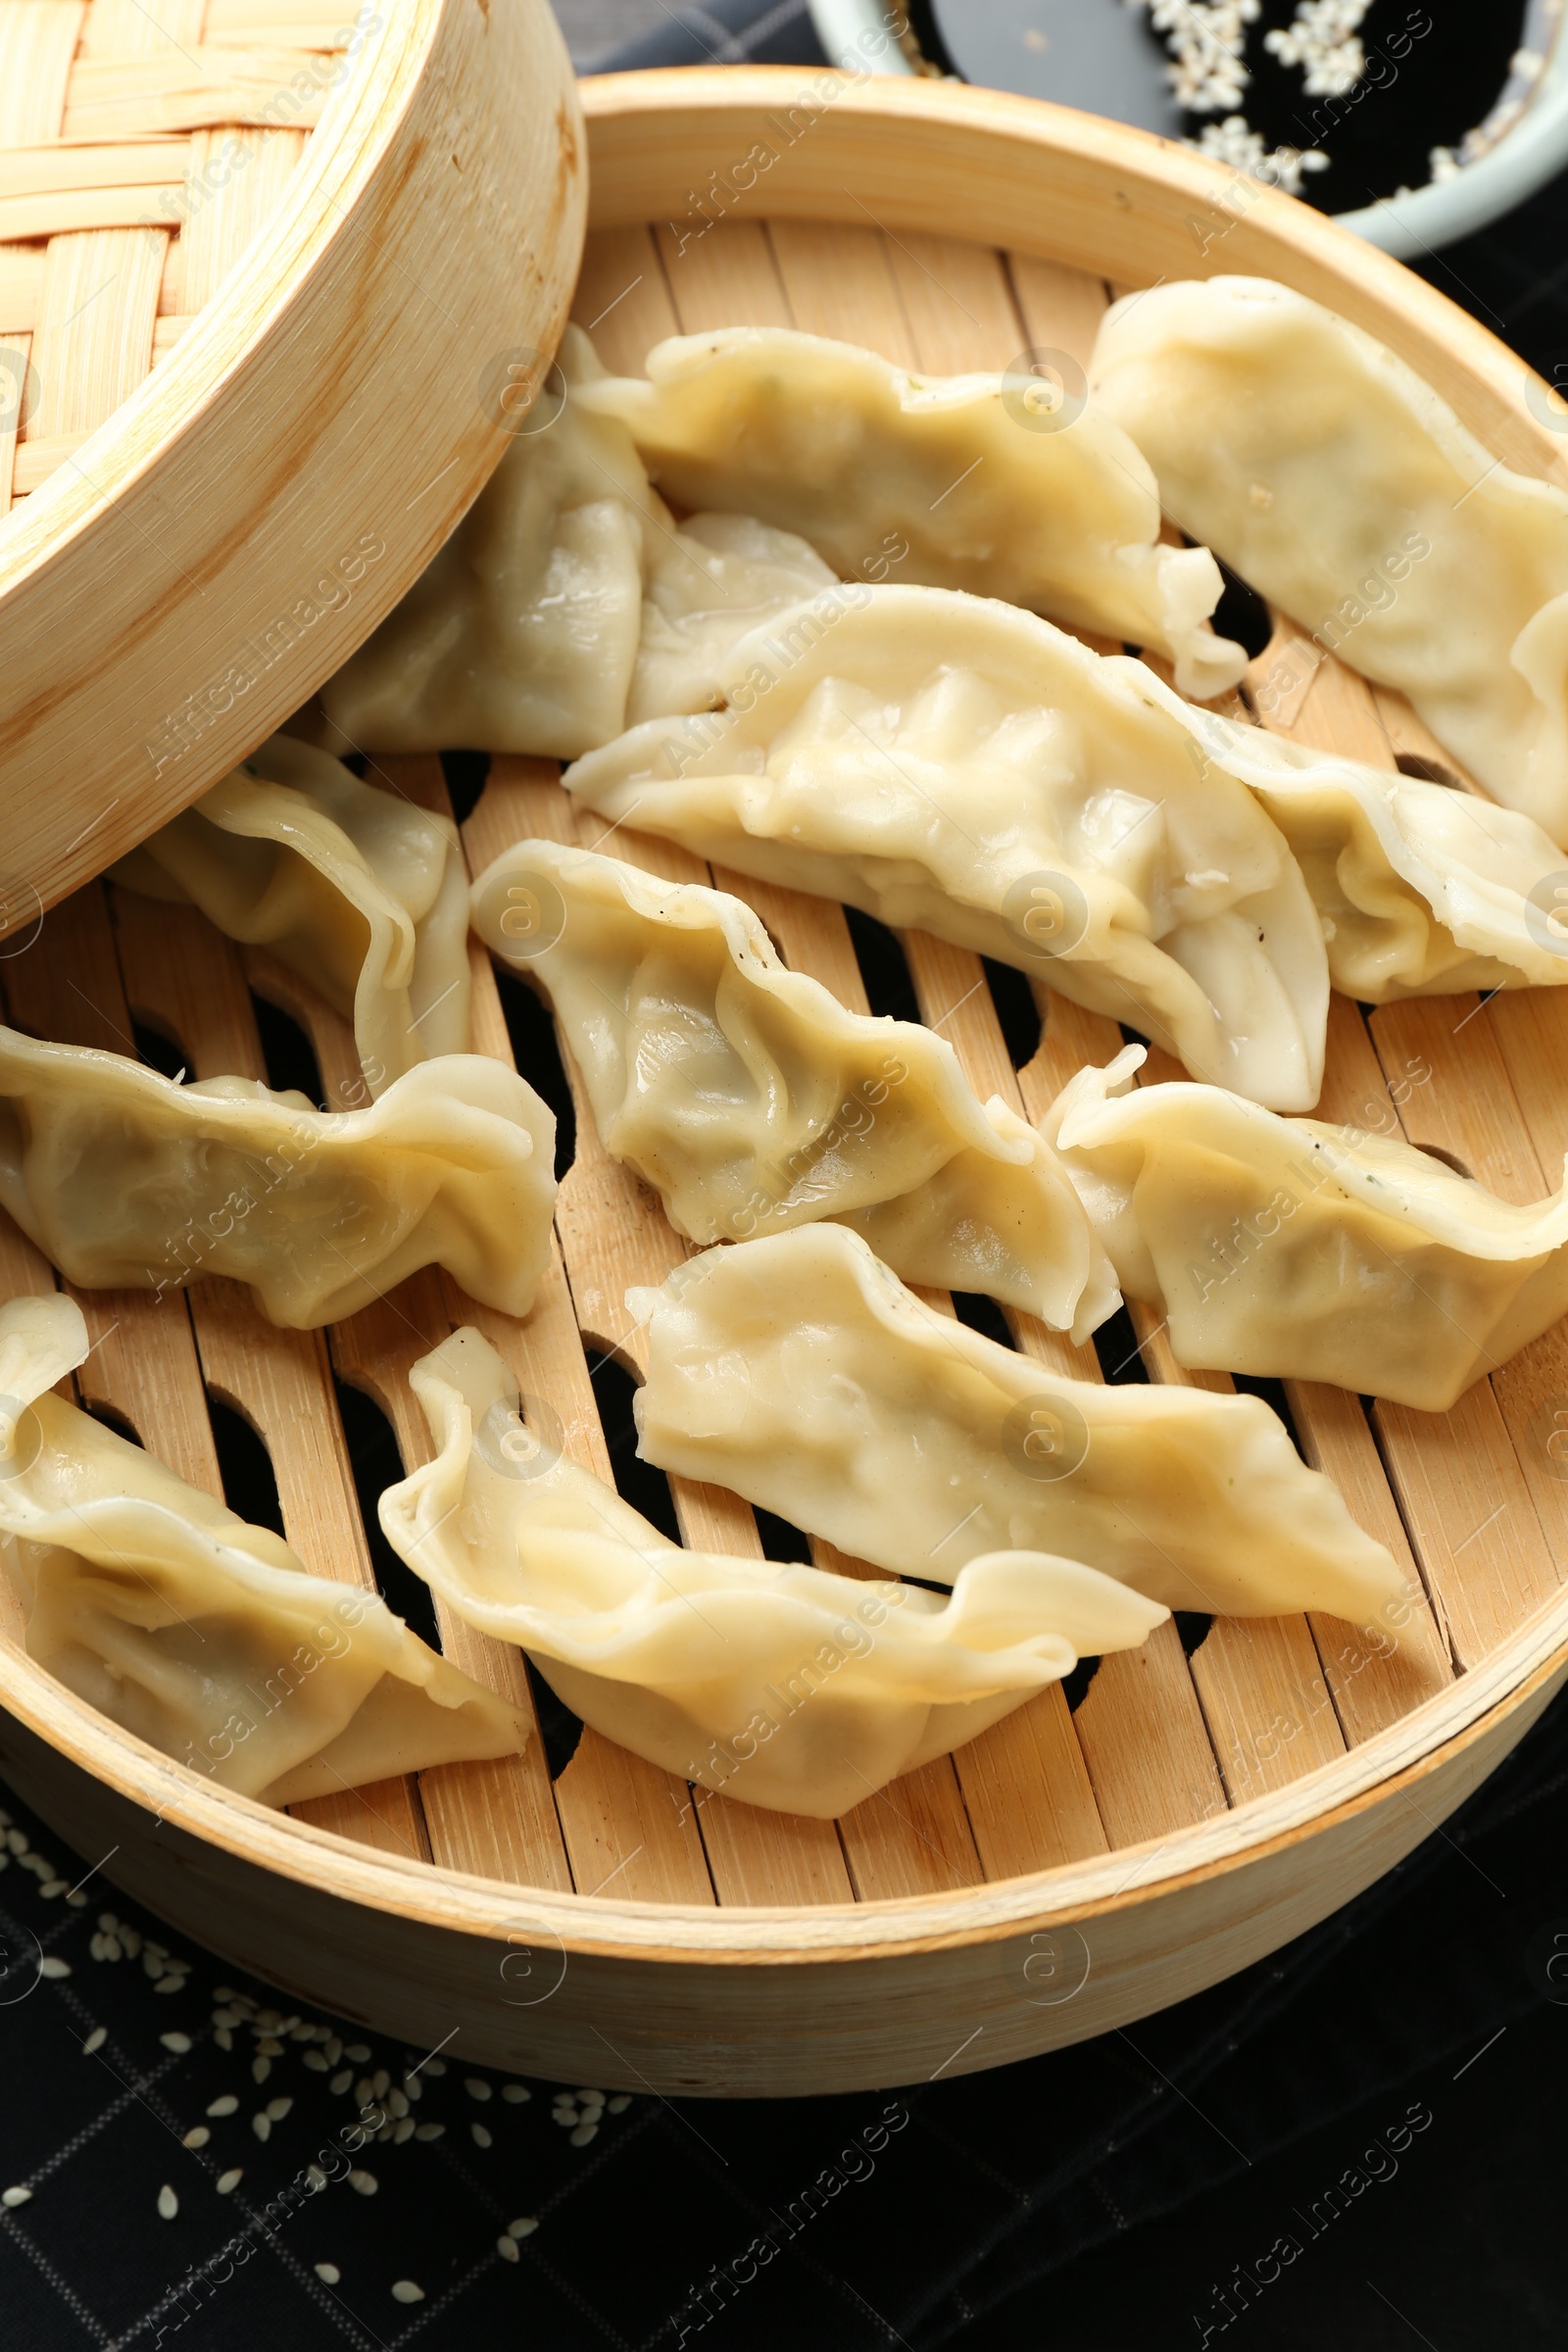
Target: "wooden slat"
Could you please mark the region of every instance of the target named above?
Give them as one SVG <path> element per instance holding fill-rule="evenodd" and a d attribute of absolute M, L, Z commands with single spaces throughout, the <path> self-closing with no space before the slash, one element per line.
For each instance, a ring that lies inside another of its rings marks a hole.
<path fill-rule="evenodd" d="M 303 50 L 198 46 L 141 58 L 88 58 L 78 62 L 71 78 L 61 128 L 65 137 L 116 140 L 147 131 L 177 132 L 239 123 L 309 129 L 318 121 L 329 83 L 316 57 Z"/>
<path fill-rule="evenodd" d="M 688 1255 L 687 1245 L 669 1228 L 656 1196 L 605 1152 L 581 1078 L 564 1037 L 559 1045 L 573 1096 L 578 1130 L 574 1161 L 563 1185 L 557 1219 L 579 1325 L 589 1343 L 644 1370 L 647 1342 L 624 1309 L 624 1292 L 631 1284 L 658 1285 Z M 719 1901 L 813 1902 L 848 1899 L 851 1890 L 830 1826 L 809 1820 L 792 1824 L 719 1797 L 703 1801 L 699 1822 Z M 524 834 L 570 841 L 598 833 L 601 821 L 572 805 L 546 762 L 495 761 L 484 795 L 464 831 L 473 871 Z M 683 1538 L 692 1546 L 762 1557 L 753 1512 L 738 1497 L 677 1478 L 668 1481 Z M 708 868 L 675 848 L 621 830 L 615 852 L 671 880 L 708 880 Z M 685 1824 L 698 1819 L 688 1808 L 684 1784 L 679 1786 L 678 1809 Z"/>
<path fill-rule="evenodd" d="M 189 141 L 188 162 L 181 196 L 181 309 L 195 315 L 211 300 L 281 202 L 307 142 L 303 130 L 230 127 L 198 130 Z"/>
<path fill-rule="evenodd" d="M 897 248 L 873 230 L 834 231 L 831 269 L 825 268 L 821 231 L 774 222 L 772 233 L 783 284 L 797 323 L 809 331 L 843 334 L 901 363 L 936 371 L 1006 363 L 1022 334 L 1000 261 L 981 255 L 970 278 L 915 296 L 910 288 L 926 271 L 907 240 Z M 1109 1842 L 1151 1835 L 1204 1817 L 1225 1801 L 1179 1641 L 1169 1627 L 1145 1650 L 1102 1660 L 1074 1725 Z M 923 1020 L 953 1045 L 969 1084 L 983 1100 L 995 1092 L 1019 1112 L 1024 1103 L 977 955 L 908 932 L 902 941 Z M 1056 1812 L 1071 1820 L 1075 1790 L 1070 1777 L 1060 1799 L 1031 1777 L 1052 1759 L 1025 1727 L 1006 1717 L 990 1735 L 990 1749 L 1010 1753 L 1019 1809 Z M 1144 1723 L 1152 1678 L 1157 1679 L 1172 1768 L 1155 1779 L 1149 1775 Z M 1093 1348 L 1074 1351 L 1063 1341 L 1046 1356 L 1080 1379 L 1101 1377 Z M 926 240 L 925 251 L 951 280 L 959 278 L 959 250 Z M 979 1760 L 960 1751 L 954 1760 L 961 1787 L 985 1779 Z M 910 329 L 906 295 L 935 338 L 928 350 Z M 1008 1317 L 1019 1339 L 1028 1317 Z M 1054 1336 L 1040 1331 L 1035 1348 Z"/>
<path fill-rule="evenodd" d="M 73 61 L 86 12 L 83 0 L 12 0 L 0 21 L 0 148 L 54 138 L 60 131 Z"/>
<path fill-rule="evenodd" d="M 1568 1563 L 1568 1526 L 1554 1480 L 1531 1481 L 1521 1466 L 1537 1408 L 1553 1394 L 1558 1372 L 1549 1337 L 1515 1359 L 1504 1389 L 1480 1380 L 1447 1415 L 1431 1415 L 1383 1400 L 1373 1413 L 1381 1448 L 1426 1585 L 1455 1662 L 1470 1666 L 1553 1591 Z M 1502 1056 L 1475 996 L 1446 997 L 1382 1006 L 1365 1025 L 1338 994 L 1331 999 L 1328 1059 L 1318 1115 L 1338 1123 L 1372 1127 L 1449 1153 L 1491 1189 L 1512 1200 L 1538 1199 L 1547 1189 Z M 1276 732 L 1391 767 L 1396 760 L 1370 686 L 1327 656 L 1287 713 L 1258 703 L 1263 723 Z M 1313 1392 L 1303 1385 L 1303 1404 L 1310 1413 Z"/>
<path fill-rule="evenodd" d="M 151 369 L 153 332 L 169 232 L 159 227 L 93 230 L 52 237 L 47 245 L 45 278 L 31 356 L 40 380 L 37 405 L 28 426 L 28 441 L 91 431 L 127 399 Z"/>

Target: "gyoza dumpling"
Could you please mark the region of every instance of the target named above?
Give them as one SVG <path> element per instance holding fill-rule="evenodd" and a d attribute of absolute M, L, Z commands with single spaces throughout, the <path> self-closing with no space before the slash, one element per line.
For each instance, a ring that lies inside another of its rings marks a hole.
<path fill-rule="evenodd" d="M 1149 688 L 1159 684 L 1142 663 L 1101 657 L 1041 619 L 1000 603 L 927 589 L 859 587 L 829 591 L 737 645 L 723 682 L 724 713 L 648 723 L 572 766 L 564 781 L 596 809 L 747 873 L 854 904 L 895 926 L 913 926 L 1026 970 L 1086 1006 L 1136 1026 L 1200 1075 L 1283 1108 L 1309 1109 L 1320 1090 L 1329 984 L 1320 924 L 1287 843 L 1249 791 L 1208 765 Z"/>
<path fill-rule="evenodd" d="M 906 582 L 991 595 L 1167 654 L 1183 691 L 1208 697 L 1235 685 L 1247 662 L 1243 648 L 1214 636 L 1207 622 L 1223 589 L 1220 571 L 1207 550 L 1161 546 L 1159 501 L 1148 464 L 1112 419 L 1067 391 L 1049 406 L 1046 385 L 1029 375 L 918 376 L 858 347 L 785 329 L 743 327 L 662 341 L 647 355 L 648 379 L 605 378 L 584 389 L 582 406 L 628 426 L 656 483 L 684 508 L 741 512 L 804 536 L 846 578 L 883 577 L 891 550 Z"/>
<path fill-rule="evenodd" d="M 668 1771 L 761 1807 L 832 1819 L 896 1777 L 973 1738 L 1036 1690 L 1070 1671 L 1077 1655 L 1138 1646 L 1166 1612 L 1072 1561 L 1020 1551 L 969 1561 L 949 1599 L 910 1586 L 867 1584 L 807 1566 L 689 1551 L 669 1542 L 597 1478 L 541 1448 L 519 1419 L 516 1382 L 493 1348 L 473 1329 L 457 1332 L 410 1373 L 438 1448 L 437 1458 L 381 1495 L 381 1525 L 394 1549 L 466 1622 L 525 1648 L 563 1700 L 595 1730 Z"/>
<path fill-rule="evenodd" d="M 1495 1369 L 1568 1311 L 1568 1188 L 1533 1206 L 1506 1202 L 1404 1141 L 1311 1120 L 1283 1119 L 1219 1089 L 1177 1084 L 1131 1088 L 1144 1049 L 1130 1047 L 1106 1069 L 1084 1068 L 1061 1093 L 1043 1125 L 1062 1153 L 1126 1291 L 1164 1314 L 1174 1354 L 1180 1364 L 1325 1382 L 1432 1411 L 1446 1411 L 1478 1377 Z"/>
<path fill-rule="evenodd" d="M 455 746 L 568 759 L 609 740 L 633 718 L 708 707 L 714 666 L 737 635 L 832 578 L 804 541 L 743 517 L 695 516 L 680 531 L 654 491 L 624 426 L 590 410 L 578 396 L 605 373 L 584 331 L 568 324 L 559 352 L 560 378 L 537 392 L 531 414 L 466 516 L 392 613 L 320 691 L 327 717 L 346 747 L 386 752 L 433 751 Z"/>
<path fill-rule="evenodd" d="M 85 1324 L 74 1300 L 53 1296 L 13 1299 L 0 1308 L 0 1562 L 27 1611 L 26 1653 L 79 1697 L 155 1748 L 243 1794 L 279 1806 L 435 1765 L 519 1753 L 529 1734 L 524 1716 L 430 1650 L 374 1593 L 309 1574 L 283 1539 L 246 1522 L 145 1452 L 48 1391 L 89 1352 Z"/>
<path fill-rule="evenodd" d="M 1010 1544 L 1081 1559 L 1172 1608 L 1254 1616 L 1316 1608 L 1362 1625 L 1397 1602 L 1404 1588 L 1390 1553 L 1355 1525 L 1333 1484 L 1301 1462 L 1277 1417 L 1259 1398 L 1162 1385 L 1102 1386 L 1065 1379 L 921 1303 L 845 1228 L 818 1224 L 739 1250 L 713 1250 L 678 1268 L 660 1290 L 628 1293 L 628 1306 L 649 1318 L 649 1378 L 634 1399 L 641 1455 L 671 1472 L 724 1486 L 873 1564 L 947 1583 L 967 1559 Z"/>
<path fill-rule="evenodd" d="M 667 537 L 660 534 L 654 547 L 635 663 L 622 720 L 596 740 L 603 743 L 621 728 L 663 714 L 695 712 L 711 707 L 733 645 L 756 626 L 835 582 L 833 573 L 804 539 L 742 514 L 698 513 Z"/>
<path fill-rule="evenodd" d="M 175 1288 L 207 1274 L 248 1283 L 264 1312 L 277 1325 L 306 1329 L 350 1315 L 424 1265 L 442 1264 L 472 1298 L 513 1314 L 525 1314 L 548 1257 L 555 1193 L 553 1114 L 515 1071 L 489 1057 L 462 1055 L 419 1065 L 362 1111 L 318 1113 L 300 1093 L 273 1094 L 258 1082 L 231 1076 L 184 1086 L 120 1054 L 36 1041 L 0 1027 L 0 1203 L 70 1280 L 83 1287 Z"/>
<path fill-rule="evenodd" d="M 1092 368 L 1095 401 L 1124 425 L 1154 468 L 1164 509 L 1353 669 L 1403 692 L 1432 730 L 1499 801 L 1530 815 L 1559 842 L 1568 844 L 1568 494 L 1499 465 L 1412 368 L 1369 335 L 1296 291 L 1264 279 L 1221 277 L 1157 286 L 1114 305 L 1102 323 Z"/>
<path fill-rule="evenodd" d="M 327 753 L 284 734 L 262 744 L 247 761 L 112 868 L 112 878 L 155 898 L 194 904 L 230 939 L 269 948 L 353 1024 L 366 1082 L 372 1096 L 426 1057 L 466 1053 L 470 1042 L 466 873 L 454 824 L 359 778 Z"/>
<path fill-rule="evenodd" d="M 1298 860 L 1323 924 L 1331 983 L 1359 1002 L 1380 1004 L 1412 997 L 1568 982 L 1568 879 L 1560 853 L 1535 820 L 1470 793 L 1354 761 L 1192 709 L 1145 668 L 1143 691 L 1189 732 L 1196 756 L 1242 782 L 1259 798 Z"/>
<path fill-rule="evenodd" d="M 1084 1337 L 1112 1311 L 1118 1298 L 1076 1198 L 1040 1137 L 996 1097 L 983 1107 L 967 1087 L 951 1045 L 920 1025 L 850 1014 L 817 981 L 782 966 L 759 918 L 740 900 L 698 886 L 671 886 L 612 858 L 530 839 L 502 854 L 473 886 L 473 925 L 494 952 L 545 987 L 583 1074 L 604 1147 L 659 1190 L 675 1230 L 703 1242 L 746 1238 L 824 1216 L 852 1224 L 909 1282 L 987 1293 Z"/>

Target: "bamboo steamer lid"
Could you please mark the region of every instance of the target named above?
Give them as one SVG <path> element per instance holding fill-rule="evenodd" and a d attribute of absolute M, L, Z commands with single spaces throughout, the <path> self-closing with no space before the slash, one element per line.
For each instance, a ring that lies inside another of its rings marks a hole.
<path fill-rule="evenodd" d="M 192 801 L 314 691 L 399 599 L 477 492 L 507 445 L 494 390 L 555 348 L 580 256 L 585 203 L 581 125 L 569 65 L 546 0 L 0 0 L 0 935 L 14 933 Z"/>

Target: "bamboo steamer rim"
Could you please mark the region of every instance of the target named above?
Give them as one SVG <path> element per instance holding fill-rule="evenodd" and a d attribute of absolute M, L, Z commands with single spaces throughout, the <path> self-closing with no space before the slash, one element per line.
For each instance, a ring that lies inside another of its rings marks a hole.
<path fill-rule="evenodd" d="M 1410 1790 L 1568 1672 L 1567 1591 L 1541 1609 L 1479 1667 L 1346 1755 L 1268 1794 L 1167 1838 L 1114 1849 L 1099 1859 L 937 1895 L 817 1906 L 712 1907 L 638 1902 L 507 1885 L 435 1865 L 386 1856 L 230 1791 L 205 1788 L 172 1759 L 108 1721 L 21 1654 L 0 1649 L 0 1691 L 7 1709 L 53 1746 L 134 1802 L 201 1840 L 304 1885 L 318 1885 L 321 1865 L 330 1860 L 334 1892 L 368 1908 L 491 1938 L 541 1926 L 571 1951 L 705 1964 L 830 1963 L 986 1944 L 1037 1928 L 1123 1910 L 1254 1862 Z M 1327 1810 L 1312 1812 L 1310 1797 L 1329 1788 L 1346 1792 Z M 778 1934 L 783 1922 L 794 1932 L 787 1946 Z"/>
<path fill-rule="evenodd" d="M 98 1715 L 23 1656 L 0 1649 L 0 1691 L 19 1720 L 112 1788 L 200 1840 L 298 1883 L 318 1886 L 329 1863 L 333 1891 L 368 1909 L 487 1938 L 542 1927 L 571 1951 L 702 1964 L 840 1963 L 990 1943 L 1038 1926 L 1127 1909 L 1263 1858 L 1412 1790 L 1568 1673 L 1568 1590 L 1558 1591 L 1450 1686 L 1333 1761 L 1211 1820 L 1089 1860 L 943 1894 L 815 1906 L 701 1907 L 552 1892 L 385 1855 L 209 1786 Z M 581 90 L 594 170 L 589 218 L 600 226 L 644 220 L 682 198 L 694 125 L 708 148 L 716 124 L 742 140 L 808 88 L 839 87 L 822 112 L 851 157 L 824 191 L 780 169 L 768 179 L 763 209 L 770 218 L 844 220 L 846 191 L 838 181 L 893 130 L 906 180 L 873 190 L 894 226 L 949 228 L 908 161 L 933 130 L 1004 154 L 1020 217 L 987 220 L 987 234 L 1077 268 L 1105 270 L 1103 223 L 1146 200 L 1176 216 L 1214 199 L 1216 168 L 1153 136 L 1032 102 L 947 85 L 873 81 L 775 68 L 646 72 L 586 82 Z M 1542 380 L 1445 297 L 1296 201 L 1262 188 L 1203 270 L 1270 274 L 1270 255 L 1287 246 L 1317 298 L 1371 326 L 1420 368 L 1422 352 L 1440 348 L 1474 380 L 1467 420 L 1533 472 L 1561 471 L 1561 452 L 1550 429 L 1523 408 L 1522 393 Z M 1081 221 L 1031 201 L 1025 179 L 1030 154 L 1081 170 L 1089 189 Z M 652 127 L 662 148 L 651 171 L 641 141 Z M 1136 220 L 1123 241 L 1136 252 Z"/>
<path fill-rule="evenodd" d="M 344 0 L 342 31 L 364 37 L 263 225 L 178 338 L 92 429 L 53 445 L 70 453 L 0 520 L 0 930 L 8 933 L 87 881 L 197 798 L 298 708 L 399 600 L 477 494 L 510 444 L 504 420 L 481 406 L 483 368 L 525 342 L 555 349 L 581 248 L 584 196 L 580 117 L 565 51 L 546 1 L 377 0 L 364 10 Z M 382 545 L 350 573 L 353 589 L 253 660 L 328 570 L 351 564 L 357 536 Z M 371 484 L 368 454 L 401 428 L 406 452 L 432 456 L 416 501 L 400 475 Z M 166 143 L 153 131 L 49 141 L 24 151 L 27 162 L 102 144 L 127 151 Z M 0 0 L 0 11 L 52 8 L 86 16 L 111 0 Z M 444 276 L 410 270 L 438 219 Z M 81 647 L 72 632 L 82 610 L 93 610 L 99 632 Z M 231 129 L 284 134 L 241 113 Z M 363 311 L 377 304 L 381 362 Z M 0 228 L 0 259 L 55 235 L 10 244 Z M 0 464 L 11 464 L 10 431 L 0 427 Z"/>

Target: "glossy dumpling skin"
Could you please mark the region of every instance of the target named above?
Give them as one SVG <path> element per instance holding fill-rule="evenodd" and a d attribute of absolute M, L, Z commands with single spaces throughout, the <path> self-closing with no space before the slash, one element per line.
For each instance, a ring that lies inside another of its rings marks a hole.
<path fill-rule="evenodd" d="M 1404 1141 L 1310 1120 L 1285 1120 L 1221 1090 L 1178 1084 L 1131 1087 L 1143 1049 L 1129 1048 L 1105 1070 L 1080 1070 L 1042 1122 L 1059 1148 L 1127 1293 L 1159 1308 L 1180 1364 L 1324 1382 L 1432 1411 L 1446 1411 L 1476 1379 L 1495 1369 L 1568 1311 L 1568 1188 L 1532 1206 L 1506 1202 Z"/>
<path fill-rule="evenodd" d="M 855 346 L 780 328 L 739 327 L 662 341 L 647 355 L 647 379 L 605 378 L 584 392 L 584 406 L 628 427 L 658 486 L 684 508 L 742 512 L 807 538 L 845 579 L 876 577 L 894 550 L 903 581 L 1004 598 L 1068 623 L 1152 647 L 1171 658 L 1183 691 L 1211 696 L 1237 683 L 1247 656 L 1208 627 L 1223 582 L 1208 551 L 1161 546 L 1158 497 L 1147 463 L 1111 418 L 1069 398 L 1055 418 L 1026 403 L 1042 389 L 1026 376 L 918 376 Z"/>
<path fill-rule="evenodd" d="M 1113 305 L 1101 326 L 1091 372 L 1095 399 L 1125 427 L 1153 466 L 1165 511 L 1354 669 L 1403 692 L 1437 735 L 1499 801 L 1530 815 L 1560 843 L 1568 843 L 1568 494 L 1498 465 L 1418 374 L 1373 338 L 1298 293 L 1268 280 L 1221 277 L 1160 286 Z"/>
<path fill-rule="evenodd" d="M 849 1231 L 825 1224 L 689 1261 L 659 1290 L 629 1293 L 628 1304 L 648 1318 L 649 1375 L 635 1401 L 641 1455 L 666 1470 L 728 1487 L 856 1556 L 945 1582 L 971 1556 L 1015 1544 L 1078 1558 L 1172 1608 L 1255 1616 L 1316 1608 L 1362 1625 L 1400 1600 L 1401 1579 L 1388 1550 L 1357 1529 L 1333 1484 L 1302 1464 L 1279 1419 L 1256 1397 L 1155 1385 L 1100 1386 L 1060 1377 L 922 1304 Z"/>
<path fill-rule="evenodd" d="M 394 1549 L 466 1621 L 525 1649 L 565 1703 L 601 1734 L 676 1775 L 767 1809 L 833 1819 L 902 1773 L 965 1741 L 1070 1668 L 1078 1653 L 1139 1645 L 1165 1612 L 1071 1561 L 1018 1553 L 971 1562 L 949 1598 L 899 1585 L 864 1584 L 808 1566 L 688 1551 L 669 1542 L 602 1482 L 540 1445 L 519 1419 L 517 1384 L 489 1343 L 471 1329 L 456 1333 L 410 1374 L 437 1446 L 437 1458 L 381 1495 L 381 1525 Z"/>
<path fill-rule="evenodd" d="M 817 981 L 784 967 L 753 910 L 735 898 L 698 886 L 669 886 L 617 859 L 528 839 L 499 857 L 473 886 L 473 926 L 494 952 L 547 991 L 586 1083 L 604 1147 L 659 1190 L 675 1229 L 697 1241 L 742 1240 L 825 1216 L 852 1223 L 907 1281 L 988 1294 L 1086 1337 L 1116 1305 L 1118 1297 L 1074 1193 L 1040 1137 L 996 1097 L 983 1106 L 967 1087 L 951 1045 L 920 1025 L 850 1014 Z"/>
<path fill-rule="evenodd" d="M 470 1041 L 470 987 L 466 950 L 466 876 L 454 823 L 355 776 L 327 752 L 279 734 L 112 869 L 113 879 L 145 894 L 197 906 L 230 939 L 269 948 L 353 1024 L 366 1085 L 373 1096 L 428 1056 L 467 1053 Z"/>
<path fill-rule="evenodd" d="M 700 513 L 654 540 L 637 651 L 622 719 L 597 739 L 602 743 L 625 726 L 668 713 L 696 712 L 712 707 L 732 648 L 740 638 L 771 616 L 833 584 L 834 574 L 804 539 L 744 514 Z"/>
<path fill-rule="evenodd" d="M 285 1542 L 186 1484 L 152 1456 L 48 1391 L 89 1352 L 81 1310 L 65 1296 L 14 1298 L 0 1308 L 0 1563 L 26 1614 L 25 1650 L 39 1665 L 124 1730 L 227 1788 L 277 1806 L 446 1763 L 519 1753 L 529 1733 L 525 1717 L 430 1650 L 371 1592 L 309 1574 Z"/>
<path fill-rule="evenodd" d="M 0 1203 L 69 1279 L 84 1288 L 130 1287 L 164 1293 L 210 1274 L 249 1284 L 262 1310 L 277 1325 L 307 1329 L 350 1315 L 424 1265 L 442 1264 L 474 1298 L 514 1314 L 526 1313 L 549 1253 L 554 1199 L 554 1115 L 516 1073 L 487 1056 L 453 1056 L 418 1066 L 362 1111 L 319 1113 L 299 1093 L 274 1094 L 256 1081 L 227 1077 L 184 1086 L 122 1055 L 32 1040 L 0 1027 Z"/>
<path fill-rule="evenodd" d="M 393 612 L 321 690 L 320 700 L 341 748 L 402 753 L 463 747 L 568 759 L 608 740 L 638 717 L 707 706 L 715 662 L 746 628 L 832 578 L 805 542 L 745 517 L 697 515 L 678 530 L 621 424 L 583 406 L 581 392 L 605 374 L 586 333 L 568 324 L 559 352 L 560 377 L 543 394 L 466 516 Z"/>
<path fill-rule="evenodd" d="M 623 427 L 583 412 L 576 394 L 603 371 L 585 332 L 568 324 L 557 356 L 562 378 L 543 390 L 473 507 L 393 612 L 320 691 L 325 711 L 349 743 L 368 750 L 410 752 L 464 747 L 565 757 L 607 740 L 620 727 L 636 654 L 650 540 L 668 520 Z"/>
<path fill-rule="evenodd" d="M 740 642 L 723 682 L 727 710 L 716 715 L 650 722 L 572 766 L 565 783 L 599 811 L 760 878 L 850 902 L 896 927 L 916 927 L 1021 968 L 1083 1004 L 1139 1028 L 1200 1075 L 1284 1108 L 1309 1109 L 1319 1093 L 1329 983 L 1320 922 L 1284 839 L 1250 793 L 1208 763 L 1144 663 L 1097 655 L 1048 622 L 1000 603 L 927 589 L 860 586 L 827 593 Z"/>
<path fill-rule="evenodd" d="M 1183 705 L 1150 672 L 1146 691 L 1189 730 L 1197 755 L 1252 790 L 1287 840 L 1322 920 L 1331 983 L 1361 1003 L 1568 982 L 1568 882 L 1559 849 L 1533 819 L 1469 793 L 1338 757 Z"/>

